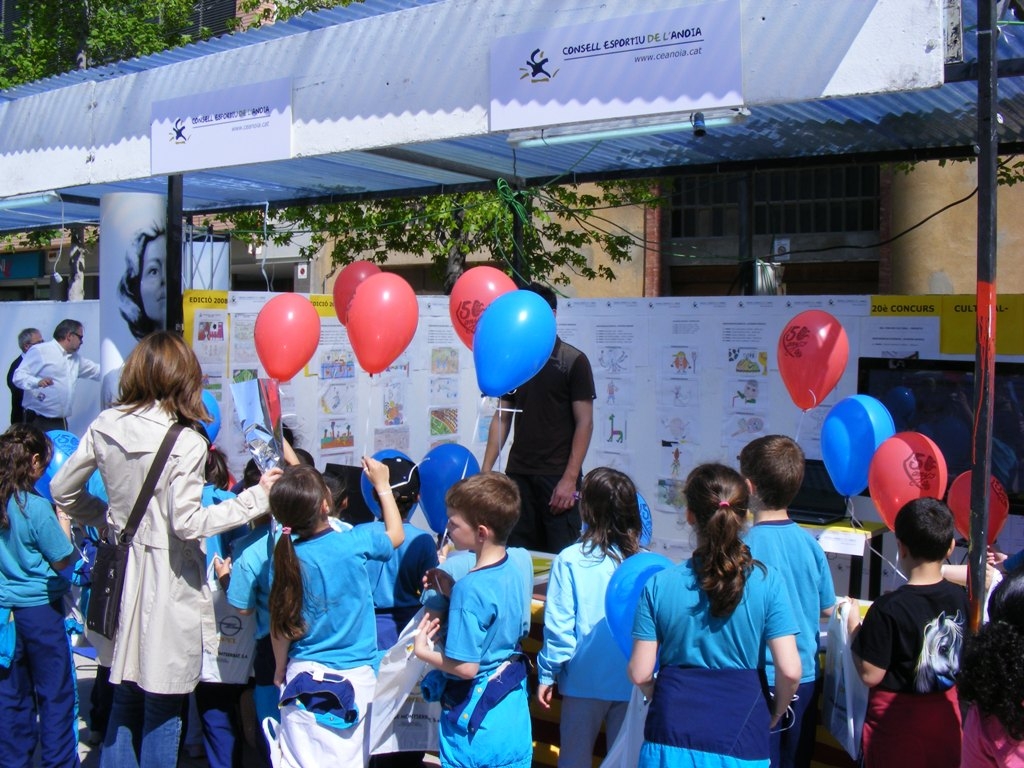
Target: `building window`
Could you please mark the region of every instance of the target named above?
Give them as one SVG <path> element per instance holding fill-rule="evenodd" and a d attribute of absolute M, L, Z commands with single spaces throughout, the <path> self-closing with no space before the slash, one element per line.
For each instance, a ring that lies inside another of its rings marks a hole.
<path fill-rule="evenodd" d="M 813 235 L 843 233 L 876 232 L 879 226 L 879 173 L 877 165 L 853 165 L 840 167 L 756 172 L 752 176 L 752 226 L 754 235 Z M 669 218 L 671 239 L 737 237 L 739 230 L 739 174 L 709 174 L 679 177 L 674 180 Z"/>

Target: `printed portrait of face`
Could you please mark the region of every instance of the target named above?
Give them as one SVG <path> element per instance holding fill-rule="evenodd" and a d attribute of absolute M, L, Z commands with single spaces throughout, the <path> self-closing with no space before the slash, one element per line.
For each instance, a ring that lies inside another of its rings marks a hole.
<path fill-rule="evenodd" d="M 143 253 L 141 278 L 139 292 L 144 314 L 161 327 L 165 324 L 166 313 L 166 274 L 165 270 L 166 254 L 166 236 L 162 234 L 149 242 Z"/>
<path fill-rule="evenodd" d="M 163 225 L 154 224 L 137 231 L 131 240 L 125 254 L 125 271 L 118 286 L 120 311 L 134 338 L 139 339 L 151 332 L 166 327 L 166 234 Z"/>

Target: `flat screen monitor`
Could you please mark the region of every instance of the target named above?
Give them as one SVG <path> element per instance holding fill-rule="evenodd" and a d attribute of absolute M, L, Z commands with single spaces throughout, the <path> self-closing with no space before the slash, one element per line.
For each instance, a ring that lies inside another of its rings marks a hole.
<path fill-rule="evenodd" d="M 894 420 L 897 431 L 915 431 L 930 437 L 939 447 L 947 464 L 949 482 L 971 467 L 972 437 L 975 397 L 973 360 L 860 358 L 858 365 L 858 392 L 873 396 L 886 405 Z M 1011 514 L 1024 514 L 1024 364 L 997 362 L 993 391 L 992 474 L 1002 483 L 1009 497 Z"/>

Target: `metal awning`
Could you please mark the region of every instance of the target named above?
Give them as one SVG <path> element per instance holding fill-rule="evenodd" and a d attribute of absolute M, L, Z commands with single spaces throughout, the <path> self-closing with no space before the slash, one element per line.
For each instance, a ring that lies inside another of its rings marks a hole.
<path fill-rule="evenodd" d="M 304 83 L 350 71 L 352 80 L 336 86 L 369 107 L 358 117 L 382 120 L 382 140 L 373 143 L 353 139 L 353 149 L 337 152 L 337 144 L 318 136 L 299 155 L 280 161 L 184 173 L 185 213 L 204 213 L 270 205 L 363 199 L 491 188 L 499 177 L 523 185 L 795 165 L 973 156 L 977 130 L 976 3 L 964 3 L 962 25 L 963 63 L 947 63 L 939 87 L 755 105 L 743 124 L 715 128 L 701 139 L 687 131 L 532 148 L 510 145 L 507 132 L 488 132 L 485 76 L 468 71 L 486 61 L 487 41 L 469 39 L 516 29 L 517 19 L 496 19 L 495 9 L 469 0 L 376 0 L 306 15 L 269 26 L 113 65 L 71 73 L 0 92 L 0 198 L 55 189 L 61 200 L 0 211 L 0 232 L 98 221 L 98 202 L 108 192 L 167 192 L 166 176 L 148 176 L 149 99 L 202 91 L 205 84 L 276 78 L 278 72 L 295 71 L 297 55 Z M 999 43 L 999 108 L 1001 153 L 1012 154 L 1024 149 L 1024 27 L 1003 26 Z M 797 30 L 784 44 L 807 49 L 806 67 L 815 66 L 811 53 L 827 46 L 842 24 L 845 4 L 743 0 L 748 17 L 755 7 L 771 11 L 794 5 L 818 14 L 809 30 Z M 539 0 L 511 4 L 500 16 L 514 17 L 522 12 L 525 24 L 536 24 L 545 13 L 561 24 L 572 24 L 586 13 L 610 16 L 633 14 L 632 5 L 609 1 L 599 11 Z M 407 115 L 393 93 L 403 71 L 434 70 L 445 67 L 438 50 L 465 51 L 463 68 L 452 70 L 471 82 L 413 83 L 398 95 L 416 93 Z M 864 0 L 850 5 L 876 7 L 901 2 L 940 15 L 939 0 Z M 393 45 L 381 65 L 354 51 L 356 41 L 368 48 Z M 104 121 L 87 131 L 75 123 L 94 110 Z M 394 75 L 367 76 L 361 66 L 387 66 Z M 686 4 L 652 0 L 652 8 Z M 318 116 L 301 116 L 314 131 Z M 806 34 L 819 36 L 810 46 Z"/>

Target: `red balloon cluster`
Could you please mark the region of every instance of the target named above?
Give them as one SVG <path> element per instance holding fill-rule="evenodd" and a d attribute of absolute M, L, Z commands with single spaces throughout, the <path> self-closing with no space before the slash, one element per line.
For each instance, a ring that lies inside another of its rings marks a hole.
<path fill-rule="evenodd" d="M 839 321 L 829 313 L 819 310 L 808 310 L 797 315 L 787 323 L 779 338 L 777 353 L 779 372 L 794 404 L 803 411 L 810 410 L 820 403 L 835 388 L 847 365 L 849 354 L 849 344 L 847 334 Z"/>

